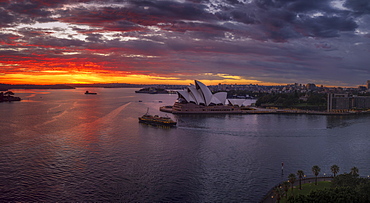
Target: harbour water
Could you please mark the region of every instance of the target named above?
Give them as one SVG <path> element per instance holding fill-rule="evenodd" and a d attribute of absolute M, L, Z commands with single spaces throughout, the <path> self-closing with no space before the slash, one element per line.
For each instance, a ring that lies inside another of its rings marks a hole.
<path fill-rule="evenodd" d="M 138 123 L 138 117 L 146 113 L 148 107 L 150 114 L 165 115 L 157 109 L 165 105 L 172 105 L 177 95 L 166 95 L 134 94 L 135 89 L 124 89 L 82 88 L 69 90 L 13 90 L 24 101 L 0 104 L 0 202 L 16 201 L 21 202 L 169 202 L 258 202 L 277 183 L 285 179 L 289 173 L 294 173 L 298 170 L 303 170 L 308 176 L 312 176 L 311 167 L 315 165 L 321 166 L 321 175 L 331 175 L 330 166 L 336 163 L 340 168 L 340 173 L 349 172 L 351 167 L 358 166 L 361 177 L 370 175 L 370 116 L 276 115 L 168 115 L 179 122 L 177 128 L 161 128 Z M 85 90 L 99 93 L 96 95 L 84 95 Z M 284 173 L 282 176 L 281 165 L 284 161 Z"/>

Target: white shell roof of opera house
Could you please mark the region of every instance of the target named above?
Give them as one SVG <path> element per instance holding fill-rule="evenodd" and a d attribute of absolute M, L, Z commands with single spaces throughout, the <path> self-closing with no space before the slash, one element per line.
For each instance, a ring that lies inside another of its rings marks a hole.
<path fill-rule="evenodd" d="M 183 99 L 187 102 L 190 103 L 194 103 L 199 105 L 203 105 L 207 106 L 212 105 L 224 105 L 230 103 L 233 105 L 236 105 L 241 106 L 242 103 L 233 101 L 228 101 L 227 98 L 227 93 L 225 92 L 220 92 L 213 94 L 212 93 L 208 87 L 201 82 L 196 80 L 195 81 L 195 85 L 191 85 L 184 90 L 178 91 L 177 91 L 179 98 Z"/>

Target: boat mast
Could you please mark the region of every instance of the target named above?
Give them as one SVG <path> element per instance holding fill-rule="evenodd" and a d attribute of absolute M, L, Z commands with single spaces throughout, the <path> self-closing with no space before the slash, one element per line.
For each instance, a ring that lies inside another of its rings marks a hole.
<path fill-rule="evenodd" d="M 148 115 L 149 109 L 149 108 L 148 106 L 147 111 L 145 115 Z"/>

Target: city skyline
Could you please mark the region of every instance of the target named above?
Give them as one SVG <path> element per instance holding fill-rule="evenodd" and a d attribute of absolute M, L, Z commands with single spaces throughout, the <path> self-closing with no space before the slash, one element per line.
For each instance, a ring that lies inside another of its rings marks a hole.
<path fill-rule="evenodd" d="M 281 85 L 298 81 L 303 84 L 312 83 L 327 86 L 337 86 L 352 87 L 365 84 L 370 76 L 369 63 L 370 26 L 366 23 L 370 20 L 370 2 L 363 0 L 330 0 L 316 1 L 294 0 L 257 0 L 221 1 L 217 0 L 193 1 L 180 0 L 174 1 L 101 1 L 89 0 L 76 2 L 61 0 L 51 2 L 45 1 L 15 1 L 5 0 L 0 2 L 1 17 L 0 26 L 0 83 L 21 84 L 115 83 L 150 84 L 175 84 L 186 85 L 197 79 L 209 85 L 238 83 L 237 84 Z"/>

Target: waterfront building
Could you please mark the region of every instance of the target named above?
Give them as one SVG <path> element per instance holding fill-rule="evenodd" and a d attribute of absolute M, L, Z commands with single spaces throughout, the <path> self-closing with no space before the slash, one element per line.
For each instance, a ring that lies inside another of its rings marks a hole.
<path fill-rule="evenodd" d="M 199 81 L 195 80 L 195 85 L 192 84 L 184 90 L 180 91 L 177 91 L 179 98 L 178 96 L 178 101 L 181 103 L 193 103 L 197 105 L 209 106 L 220 105 L 225 105 L 227 96 L 227 92 L 219 92 L 215 94 L 212 94 L 212 93 L 208 87 Z"/>
<path fill-rule="evenodd" d="M 367 89 L 370 89 L 370 80 L 367 80 Z"/>
<path fill-rule="evenodd" d="M 353 109 L 370 109 L 370 96 L 360 96 L 345 94 L 337 94 L 329 93 L 327 97 L 327 111 L 339 111 L 337 110 L 347 111 Z"/>
<path fill-rule="evenodd" d="M 171 110 L 172 113 L 241 113 L 243 104 L 245 100 L 243 99 L 227 99 L 227 92 L 220 92 L 213 94 L 209 88 L 205 85 L 199 81 L 195 80 L 195 85 L 192 84 L 185 89 L 177 92 L 178 93 L 178 97 L 176 101 Z"/>
<path fill-rule="evenodd" d="M 329 93 L 327 97 L 327 109 L 328 111 L 337 110 L 349 110 L 350 108 L 350 98 L 348 94 L 335 94 Z"/>
<path fill-rule="evenodd" d="M 352 104 L 354 108 L 359 109 L 370 109 L 370 96 L 354 96 L 353 99 Z"/>

